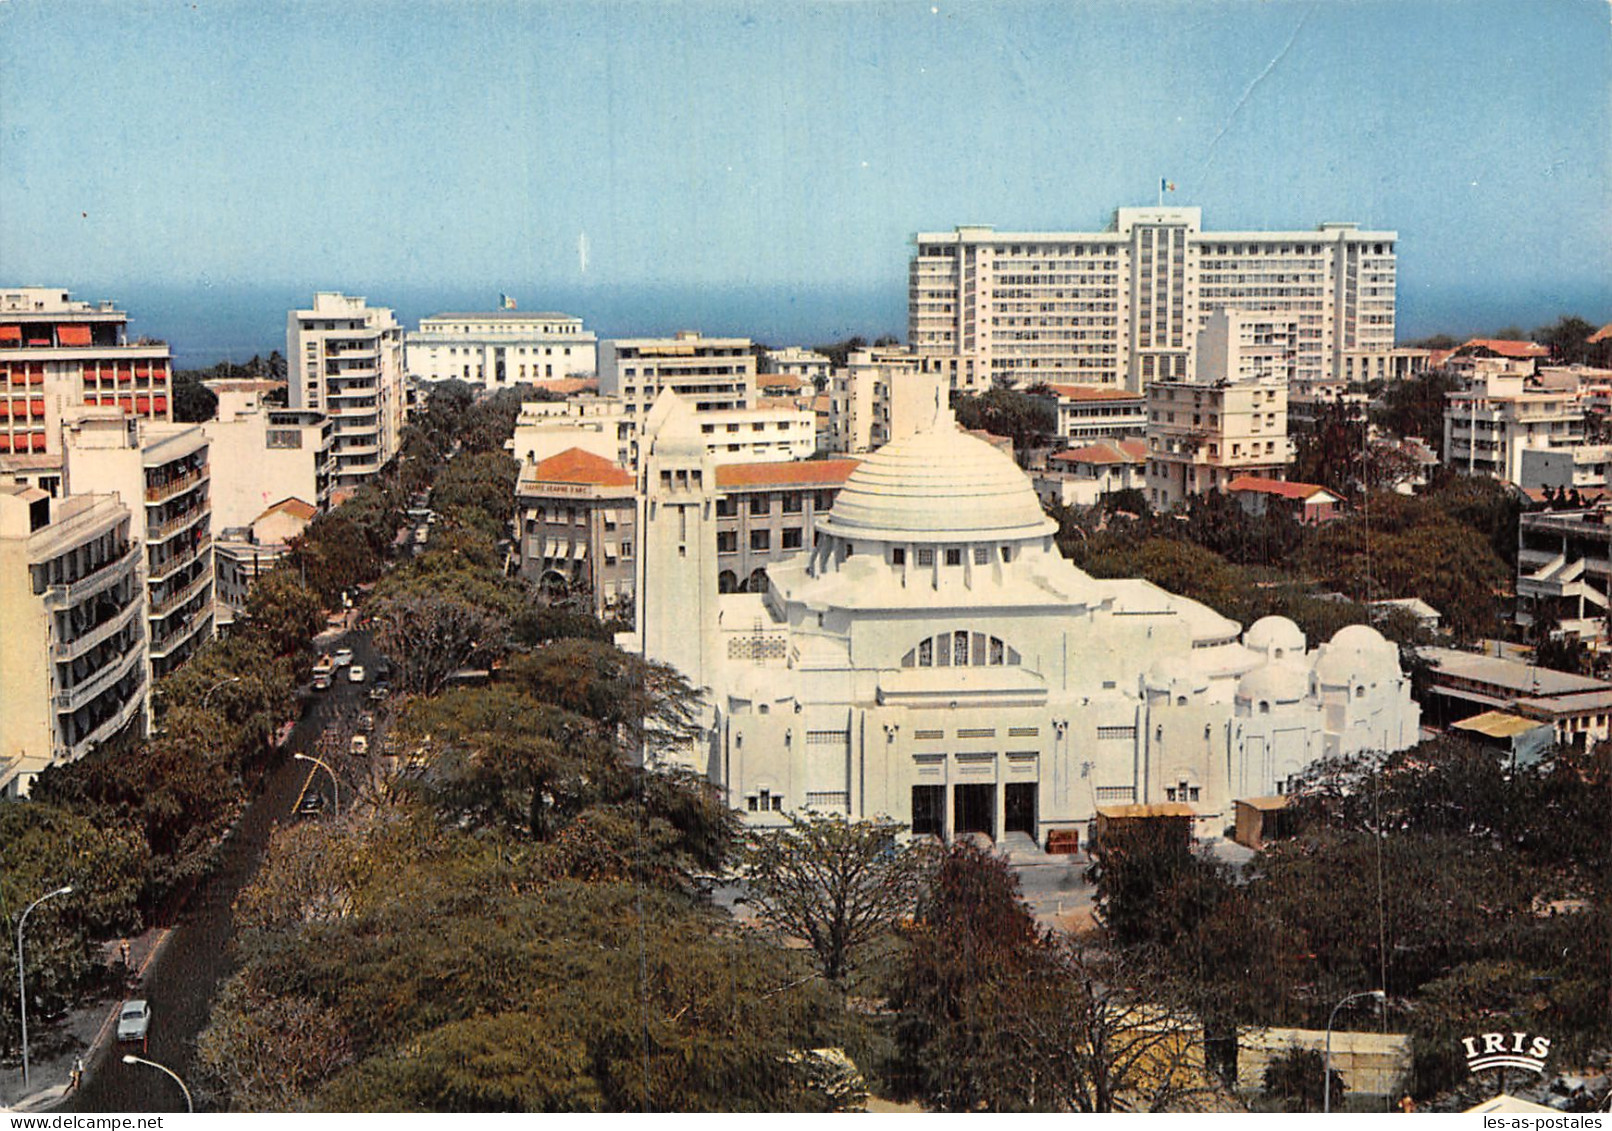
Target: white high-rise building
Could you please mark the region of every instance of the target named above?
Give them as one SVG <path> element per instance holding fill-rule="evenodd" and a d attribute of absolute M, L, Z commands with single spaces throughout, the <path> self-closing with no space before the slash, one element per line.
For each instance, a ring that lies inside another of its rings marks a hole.
<path fill-rule="evenodd" d="M 0 799 L 26 795 L 35 776 L 47 766 L 77 759 L 144 718 L 150 688 L 146 670 L 140 548 L 131 537 L 130 509 L 113 496 L 85 494 L 55 499 L 36 487 L 0 485 L 0 615 L 6 627 L 0 657 Z"/>
<path fill-rule="evenodd" d="M 599 390 L 602 395 L 622 397 L 629 415 L 643 421 L 662 389 L 672 389 L 698 412 L 754 407 L 756 399 L 756 360 L 750 338 L 707 338 L 694 331 L 680 331 L 672 338 L 606 340 L 601 344 L 599 362 Z"/>
<path fill-rule="evenodd" d="M 405 334 L 406 373 L 417 380 L 456 379 L 495 390 L 524 382 L 594 375 L 597 361 L 597 335 L 584 329 L 582 318 L 554 312 L 524 312 L 507 309 L 480 313 L 440 313 L 421 320 L 419 329 Z"/>
<path fill-rule="evenodd" d="M 1201 229 L 1201 209 L 1191 207 L 1119 208 L 1105 232 L 999 232 L 985 225 L 918 233 L 910 269 L 909 342 L 923 354 L 954 359 L 996 384 L 1072 383 L 1123 386 L 1138 392 L 1154 379 L 1183 379 L 1194 375 L 1195 338 L 1214 309 L 1235 308 L 1277 316 L 1296 324 L 1293 374 L 1296 379 L 1329 379 L 1366 364 L 1362 356 L 1391 352 L 1395 341 L 1395 232 L 1359 230 L 1353 223 L 1324 223 L 1312 232 L 1206 232 Z"/>
<path fill-rule="evenodd" d="M 288 407 L 322 411 L 335 422 L 332 452 L 335 461 L 332 491 L 341 496 L 375 476 L 397 453 L 406 408 L 403 378 L 403 332 L 390 309 L 368 307 L 364 298 L 320 291 L 312 307 L 287 313 Z"/>

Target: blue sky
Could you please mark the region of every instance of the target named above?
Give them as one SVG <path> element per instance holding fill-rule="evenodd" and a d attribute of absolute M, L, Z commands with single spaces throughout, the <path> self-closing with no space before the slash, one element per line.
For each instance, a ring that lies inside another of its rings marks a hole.
<path fill-rule="evenodd" d="M 1486 319 L 1532 325 L 1565 309 L 1612 321 L 1612 10 L 1604 0 L 1324 0 L 1320 2 L 798 3 L 158 3 L 15 0 L 0 5 L 0 280 L 60 283 L 86 298 L 265 287 L 275 295 L 342 287 L 417 314 L 510 290 L 528 307 L 598 303 L 625 333 L 717 315 L 712 300 L 678 311 L 673 295 L 843 292 L 851 309 L 806 319 L 850 326 L 865 302 L 875 330 L 901 329 L 909 237 L 916 231 L 982 221 L 1003 228 L 1101 228 L 1113 206 L 1153 202 L 1160 176 L 1176 182 L 1173 203 L 1202 205 L 1207 229 L 1301 228 L 1340 218 L 1399 231 L 1402 331 L 1480 328 Z"/>

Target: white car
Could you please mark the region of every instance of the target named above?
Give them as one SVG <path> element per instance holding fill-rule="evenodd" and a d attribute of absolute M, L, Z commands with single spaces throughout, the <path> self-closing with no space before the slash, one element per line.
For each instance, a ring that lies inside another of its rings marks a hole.
<path fill-rule="evenodd" d="M 352 663 L 354 656 L 352 649 L 348 648 L 342 648 L 334 653 L 333 662 L 336 667 L 343 667 Z"/>
<path fill-rule="evenodd" d="M 367 735 L 361 734 L 356 734 L 351 737 L 349 748 L 349 754 L 356 756 L 362 756 L 367 754 L 369 748 Z"/>
<path fill-rule="evenodd" d="M 351 683 L 360 684 L 364 682 L 365 678 L 365 670 L 362 665 L 354 664 L 349 668 L 348 677 Z"/>
<path fill-rule="evenodd" d="M 144 1041 L 148 1033 L 151 1014 L 148 1002 L 144 1000 L 132 1000 L 123 1002 L 119 1015 L 117 1025 L 117 1041 Z"/>

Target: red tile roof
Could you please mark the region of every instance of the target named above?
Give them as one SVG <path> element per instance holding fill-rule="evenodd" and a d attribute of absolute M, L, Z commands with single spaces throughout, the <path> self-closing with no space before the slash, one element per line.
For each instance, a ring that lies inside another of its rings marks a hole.
<path fill-rule="evenodd" d="M 719 489 L 732 489 L 744 487 L 842 485 L 859 464 L 859 460 L 841 459 L 836 460 L 784 461 L 719 465 L 715 470 L 716 484 Z"/>
<path fill-rule="evenodd" d="M 315 506 L 295 497 L 288 497 L 270 506 L 259 516 L 259 520 L 276 512 L 283 513 L 305 521 L 312 519 L 318 512 Z"/>
<path fill-rule="evenodd" d="M 1598 343 L 1605 340 L 1612 339 L 1612 323 L 1609 323 L 1596 331 L 1587 338 L 1587 343 Z"/>
<path fill-rule="evenodd" d="M 1048 384 L 1047 388 L 1060 396 L 1075 400 L 1095 401 L 1102 400 L 1143 400 L 1143 394 L 1122 389 L 1090 385 Z"/>
<path fill-rule="evenodd" d="M 530 382 L 534 388 L 565 396 L 569 396 L 584 392 L 598 392 L 598 382 L 597 378 L 558 378 L 554 379 L 538 379 Z"/>
<path fill-rule="evenodd" d="M 1465 352 L 1477 348 L 1485 349 L 1505 357 L 1522 359 L 1548 356 L 1549 352 L 1548 348 L 1533 342 L 1496 339 L 1481 339 L 1475 338 L 1463 343 L 1457 352 Z"/>
<path fill-rule="evenodd" d="M 537 482 L 561 482 L 613 487 L 632 486 L 635 482 L 634 477 L 611 461 L 582 449 L 573 447 L 538 463 L 525 478 Z"/>
<path fill-rule="evenodd" d="M 1231 481 L 1226 490 L 1232 492 L 1246 491 L 1273 495 L 1296 500 L 1307 500 L 1318 493 L 1327 493 L 1325 488 L 1318 485 L 1304 483 L 1283 481 L 1253 476 L 1241 476 Z"/>
<path fill-rule="evenodd" d="M 1098 443 L 1058 453 L 1049 458 L 1055 461 L 1073 464 L 1138 464 L 1145 461 L 1145 444 L 1138 441 L 1123 441 L 1117 444 Z"/>

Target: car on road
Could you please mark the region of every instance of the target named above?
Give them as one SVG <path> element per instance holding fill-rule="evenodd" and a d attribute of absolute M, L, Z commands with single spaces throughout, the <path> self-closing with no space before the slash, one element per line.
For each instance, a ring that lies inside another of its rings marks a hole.
<path fill-rule="evenodd" d="M 378 681 L 384 682 L 388 680 L 391 674 L 391 667 L 389 661 L 382 659 L 375 667 L 375 674 Z"/>
<path fill-rule="evenodd" d="M 325 796 L 317 791 L 310 791 L 305 793 L 297 807 L 298 814 L 306 816 L 316 815 L 322 812 L 325 805 Z"/>
<path fill-rule="evenodd" d="M 126 1001 L 122 1004 L 118 1017 L 116 1033 L 118 1041 L 144 1042 L 148 1034 L 151 1016 L 150 1004 L 144 999 Z"/>
<path fill-rule="evenodd" d="M 354 656 L 352 649 L 343 647 L 335 652 L 333 658 L 334 665 L 337 667 L 344 667 L 352 663 Z"/>
<path fill-rule="evenodd" d="M 379 702 L 385 699 L 390 693 L 390 687 L 388 683 L 380 682 L 373 686 L 367 695 L 372 702 Z"/>
<path fill-rule="evenodd" d="M 359 684 L 363 683 L 365 679 L 365 670 L 362 665 L 354 664 L 349 668 L 348 674 L 349 682 Z"/>
<path fill-rule="evenodd" d="M 374 715 L 365 711 L 358 716 L 357 725 L 358 732 L 362 734 L 368 734 L 372 732 L 374 727 Z"/>
<path fill-rule="evenodd" d="M 356 734 L 351 737 L 349 748 L 349 754 L 356 756 L 362 756 L 368 754 L 369 744 L 367 736 L 363 734 Z"/>

